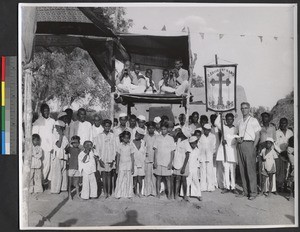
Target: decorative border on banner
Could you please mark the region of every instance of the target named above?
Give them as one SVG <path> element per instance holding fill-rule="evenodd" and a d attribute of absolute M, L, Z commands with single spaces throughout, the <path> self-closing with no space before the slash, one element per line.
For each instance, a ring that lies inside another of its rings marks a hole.
<path fill-rule="evenodd" d="M 236 106 L 237 101 L 236 96 L 237 91 L 236 88 L 237 83 L 236 85 L 237 64 L 232 64 L 228 65 L 204 65 L 205 83 L 205 88 L 206 108 L 206 112 L 208 112 L 208 110 L 215 112 L 228 112 L 234 110 L 235 112 L 237 111 Z M 234 108 L 229 110 L 219 111 L 209 108 L 208 105 L 207 87 L 208 86 L 207 79 L 207 68 L 221 68 L 224 67 L 234 67 L 235 70 L 234 75 L 234 97 Z"/>

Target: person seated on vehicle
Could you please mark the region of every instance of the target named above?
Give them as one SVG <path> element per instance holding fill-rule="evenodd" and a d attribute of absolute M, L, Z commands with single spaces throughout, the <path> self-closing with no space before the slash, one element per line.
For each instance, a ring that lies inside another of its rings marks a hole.
<path fill-rule="evenodd" d="M 175 60 L 175 68 L 169 71 L 168 80 L 165 79 L 165 77 L 164 77 L 165 81 L 163 82 L 159 82 L 163 85 L 159 85 L 161 90 L 162 91 L 166 93 L 174 93 L 178 96 L 185 94 L 188 90 L 189 85 L 188 80 L 188 72 L 182 68 L 182 61 L 180 58 Z"/>
<path fill-rule="evenodd" d="M 145 91 L 145 93 L 156 93 L 157 91 L 156 86 L 155 88 L 155 84 L 152 78 L 152 69 L 146 69 L 145 75 L 146 77 L 145 76 L 147 83 L 147 87 Z"/>
<path fill-rule="evenodd" d="M 143 93 L 147 87 L 147 83 L 145 78 L 140 72 L 140 67 L 139 63 L 134 65 L 134 70 L 130 72 L 130 61 L 126 61 L 124 64 L 124 67 L 120 75 L 120 82 L 121 83 L 117 84 L 117 88 L 120 92 L 125 93 Z"/>

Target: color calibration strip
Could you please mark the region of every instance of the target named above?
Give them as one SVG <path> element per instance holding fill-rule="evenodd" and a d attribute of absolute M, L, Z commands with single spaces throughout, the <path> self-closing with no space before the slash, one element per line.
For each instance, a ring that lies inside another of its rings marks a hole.
<path fill-rule="evenodd" d="M 17 154 L 17 93 L 17 57 L 8 57 L 2 56 L 1 59 L 1 155 L 13 154 Z"/>

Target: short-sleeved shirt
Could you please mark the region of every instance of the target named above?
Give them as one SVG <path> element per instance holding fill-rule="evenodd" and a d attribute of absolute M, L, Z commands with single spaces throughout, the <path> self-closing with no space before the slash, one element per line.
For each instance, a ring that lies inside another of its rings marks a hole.
<path fill-rule="evenodd" d="M 31 168 L 33 169 L 37 169 L 41 168 L 42 164 L 41 157 L 42 159 L 43 152 L 41 147 L 39 146 L 33 146 L 32 149 L 32 159 Z"/>
<path fill-rule="evenodd" d="M 188 141 L 188 139 L 184 140 L 177 143 L 176 150 L 175 152 L 173 165 L 175 169 L 181 169 L 184 163 L 185 158 L 186 156 L 186 152 L 191 152 L 192 149 Z"/>
<path fill-rule="evenodd" d="M 249 116 L 248 117 L 245 121 L 242 119 L 239 121 L 238 126 L 239 136 L 244 138 L 243 139 L 243 140 L 254 141 L 255 139 L 255 133 L 260 131 L 261 130 L 261 126 L 260 126 L 258 121 L 256 118 Z"/>
<path fill-rule="evenodd" d="M 78 170 L 78 156 L 81 151 L 82 150 L 78 147 L 79 148 L 71 147 L 69 149 L 70 158 L 69 156 L 69 169 L 73 169 Z"/>
<path fill-rule="evenodd" d="M 146 134 L 144 138 L 144 140 L 146 143 L 146 158 L 145 162 L 148 163 L 153 163 L 154 161 L 154 148 L 153 150 L 154 143 L 156 139 L 157 135 L 150 136 L 149 134 Z"/>
<path fill-rule="evenodd" d="M 119 166 L 119 170 L 123 170 L 121 171 L 127 170 L 131 170 L 132 167 L 131 154 L 133 154 L 135 150 L 134 151 L 134 147 L 132 143 L 132 142 L 126 144 L 123 142 L 118 144 L 117 151 L 120 155 Z"/>
<path fill-rule="evenodd" d="M 170 162 L 171 158 L 171 152 L 176 150 L 176 145 L 173 138 L 169 135 L 164 135 L 166 136 L 160 135 L 159 135 L 155 141 L 153 146 L 156 150 L 157 148 L 157 165 L 159 165 L 167 167 Z"/>

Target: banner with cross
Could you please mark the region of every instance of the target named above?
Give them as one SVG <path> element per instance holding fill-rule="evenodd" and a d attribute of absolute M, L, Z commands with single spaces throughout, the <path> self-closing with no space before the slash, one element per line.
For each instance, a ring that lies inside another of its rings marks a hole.
<path fill-rule="evenodd" d="M 224 112 L 234 110 L 236 110 L 236 75 L 237 65 L 208 65 L 204 66 L 205 76 L 206 100 L 206 110 L 209 110 L 217 112 Z"/>

